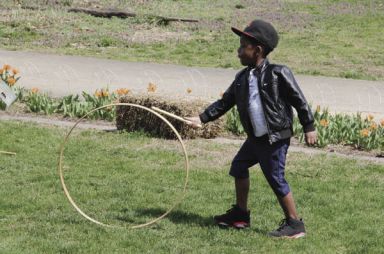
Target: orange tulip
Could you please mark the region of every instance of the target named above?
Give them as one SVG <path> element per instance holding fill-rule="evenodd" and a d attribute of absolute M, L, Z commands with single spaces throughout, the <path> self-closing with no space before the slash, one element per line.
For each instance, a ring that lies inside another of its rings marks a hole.
<path fill-rule="evenodd" d="M 376 123 L 372 123 L 370 126 L 371 131 L 372 130 L 376 130 L 378 127 L 378 125 Z"/>
<path fill-rule="evenodd" d="M 384 126 L 384 120 L 383 118 L 380 122 L 380 124 L 383 128 Z"/>
<path fill-rule="evenodd" d="M 97 91 L 93 94 L 98 98 L 100 98 L 102 95 L 100 91 L 99 90 L 95 90 Z"/>
<path fill-rule="evenodd" d="M 370 114 L 365 118 L 369 121 L 372 121 L 374 118 L 375 117 L 371 114 Z"/>
<path fill-rule="evenodd" d="M 35 94 L 39 92 L 39 89 L 35 87 L 31 89 L 31 93 Z"/>
<path fill-rule="evenodd" d="M 13 77 L 9 77 L 7 80 L 7 83 L 10 85 L 8 86 L 13 86 L 16 82 L 16 81 Z"/>
<path fill-rule="evenodd" d="M 11 69 L 11 66 L 7 64 L 6 63 L 3 67 L 3 69 L 7 71 Z"/>
<path fill-rule="evenodd" d="M 360 131 L 360 135 L 363 137 L 365 137 L 369 136 L 370 133 L 368 129 L 364 128 L 366 129 L 364 129 Z"/>
<path fill-rule="evenodd" d="M 12 68 L 13 75 L 15 75 L 19 74 L 19 70 L 15 68 L 13 70 Z"/>
<path fill-rule="evenodd" d="M 123 88 L 119 88 L 121 89 L 117 89 L 116 92 L 119 96 L 122 96 L 127 94 L 131 91 L 129 89 Z"/>
<path fill-rule="evenodd" d="M 157 86 L 151 82 L 148 84 L 148 86 L 147 91 L 150 92 L 155 92 L 157 88 Z"/>
<path fill-rule="evenodd" d="M 101 96 L 104 97 L 108 97 L 109 96 L 109 92 L 107 90 L 101 89 Z"/>
<path fill-rule="evenodd" d="M 321 119 L 320 121 L 320 125 L 324 127 L 326 127 L 330 124 L 329 123 L 326 119 Z"/>

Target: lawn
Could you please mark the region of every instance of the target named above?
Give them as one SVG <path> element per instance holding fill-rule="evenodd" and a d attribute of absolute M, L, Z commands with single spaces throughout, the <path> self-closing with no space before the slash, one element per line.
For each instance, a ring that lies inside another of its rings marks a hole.
<path fill-rule="evenodd" d="M 239 43 L 238 38 L 230 30 L 231 25 L 242 28 L 255 18 L 261 18 L 272 22 L 280 33 L 280 42 L 278 48 L 270 56 L 273 61 L 286 64 L 291 67 L 295 73 L 331 76 L 359 79 L 384 80 L 384 47 L 382 47 L 382 28 L 384 24 L 384 3 L 380 0 L 353 0 L 343 1 L 331 0 L 313 1 L 307 0 L 293 1 L 289 0 L 273 1 L 262 0 L 256 1 L 236 0 L 207 1 L 175 0 L 154 1 L 140 0 L 120 1 L 104 0 L 84 1 L 74 0 L 58 1 L 36 0 L 21 0 L 21 7 L 34 7 L 38 10 L 24 9 L 16 6 L 14 1 L 1 1 L 0 6 L 0 48 L 15 50 L 24 50 L 92 56 L 122 60 L 180 64 L 191 66 L 206 66 L 230 68 L 241 68 L 235 53 Z M 85 14 L 76 14 L 65 11 L 70 7 L 85 7 L 116 8 L 137 13 L 138 17 L 121 20 L 117 18 L 108 19 L 92 17 Z M 173 17 L 193 18 L 198 19 L 198 23 L 171 22 L 166 25 L 158 23 L 154 15 Z"/>
<path fill-rule="evenodd" d="M 231 159 L 239 147 L 234 143 L 225 144 L 211 140 L 192 140 L 185 142 L 190 155 L 191 169 L 188 191 L 185 200 L 170 215 L 153 226 L 141 229 L 108 229 L 95 225 L 81 217 L 70 205 L 63 194 L 57 171 L 59 145 L 68 129 L 16 122 L 0 122 L 0 150 L 17 152 L 16 156 L 0 155 L 0 253 L 360 253 L 383 253 L 384 249 L 381 241 L 384 236 L 383 220 L 384 200 L 382 193 L 384 185 L 384 166 L 363 161 L 344 159 L 329 155 L 310 156 L 299 153 L 289 153 L 287 167 L 287 178 L 293 188 L 300 215 L 305 219 L 308 233 L 306 238 L 298 240 L 278 240 L 267 238 L 266 233 L 276 227 L 282 216 L 276 201 L 258 167 L 251 169 L 251 185 L 250 201 L 252 225 L 250 229 L 242 231 L 219 229 L 212 224 L 212 215 L 223 212 L 233 203 L 233 191 L 232 180 L 227 174 Z M 64 165 L 66 182 L 72 195 L 82 209 L 90 215 L 104 222 L 122 226 L 129 226 L 147 221 L 163 213 L 172 203 L 182 189 L 185 175 L 181 150 L 178 143 L 149 137 L 141 133 L 104 132 L 91 130 L 77 130 L 73 134 L 65 151 Z"/>

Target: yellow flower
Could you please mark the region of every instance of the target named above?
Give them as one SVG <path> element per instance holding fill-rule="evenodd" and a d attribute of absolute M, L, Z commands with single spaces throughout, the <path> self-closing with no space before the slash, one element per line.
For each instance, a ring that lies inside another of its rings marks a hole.
<path fill-rule="evenodd" d="M 189 89 L 188 87 L 187 92 L 189 95 L 192 91 L 192 89 L 190 88 Z"/>
<path fill-rule="evenodd" d="M 98 90 L 96 90 L 94 94 L 97 98 L 100 98 L 102 95 L 102 93 Z"/>
<path fill-rule="evenodd" d="M 321 110 L 320 105 L 317 105 L 316 110 L 316 111 L 318 114 Z"/>
<path fill-rule="evenodd" d="M 129 89 L 123 88 L 119 88 L 121 89 L 117 89 L 116 92 L 119 96 L 122 96 L 127 94 L 131 91 Z"/>
<path fill-rule="evenodd" d="M 320 121 L 320 125 L 324 127 L 326 127 L 330 124 L 329 123 L 326 119 L 321 119 Z"/>
<path fill-rule="evenodd" d="M 109 92 L 107 90 L 101 89 L 101 96 L 104 97 L 108 97 L 109 96 Z"/>
<path fill-rule="evenodd" d="M 360 131 L 360 135 L 363 137 L 365 137 L 369 136 L 370 133 L 368 129 L 364 128 L 366 129 L 364 129 Z"/>
<path fill-rule="evenodd" d="M 7 71 L 11 69 L 11 66 L 7 64 L 6 64 L 2 67 L 4 68 L 2 69 Z"/>
<path fill-rule="evenodd" d="M 38 93 L 39 89 L 35 87 L 31 89 L 31 93 L 35 94 Z"/>
<path fill-rule="evenodd" d="M 8 85 L 12 87 L 16 82 L 16 81 L 13 77 L 9 77 L 8 79 L 7 77 L 7 83 L 10 84 Z"/>
<path fill-rule="evenodd" d="M 372 121 L 374 118 L 375 117 L 371 114 L 370 114 L 365 118 L 369 121 Z"/>
<path fill-rule="evenodd" d="M 104 97 L 108 97 L 109 95 L 109 94 L 108 90 L 104 89 L 99 90 L 101 91 L 97 90 L 96 91 L 94 95 L 98 98 Z"/>
<path fill-rule="evenodd" d="M 148 84 L 148 89 L 147 87 L 148 92 L 155 92 L 157 88 L 157 86 L 151 82 Z"/>
<path fill-rule="evenodd" d="M 380 122 L 380 124 L 383 128 L 384 126 L 384 120 L 383 118 Z"/>
<path fill-rule="evenodd" d="M 378 127 L 378 125 L 377 124 L 373 122 L 370 126 L 371 131 L 372 130 L 376 130 Z"/>

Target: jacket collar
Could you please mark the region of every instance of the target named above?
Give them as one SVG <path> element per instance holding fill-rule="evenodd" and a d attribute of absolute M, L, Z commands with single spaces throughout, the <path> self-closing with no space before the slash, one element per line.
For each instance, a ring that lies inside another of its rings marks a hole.
<path fill-rule="evenodd" d="M 250 67 L 248 67 L 249 71 L 252 71 L 250 70 L 255 69 L 255 72 L 259 74 L 265 71 L 265 70 L 269 64 L 269 61 L 266 57 L 263 62 L 258 66 L 254 68 Z"/>

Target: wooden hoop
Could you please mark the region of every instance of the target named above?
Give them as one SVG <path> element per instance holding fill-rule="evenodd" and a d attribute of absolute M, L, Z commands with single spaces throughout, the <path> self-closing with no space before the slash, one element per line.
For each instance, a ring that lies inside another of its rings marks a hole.
<path fill-rule="evenodd" d="M 16 155 L 17 154 L 13 152 L 1 151 L 0 150 L 0 154 L 12 155 Z"/>
<path fill-rule="evenodd" d="M 161 109 L 154 106 L 152 106 L 151 109 L 155 111 L 163 114 L 173 118 L 177 120 L 181 121 L 189 125 L 193 124 L 192 122 L 182 117 L 178 116 L 174 114 Z M 197 127 L 202 128 L 202 126 L 201 125 L 197 125 Z"/>
<path fill-rule="evenodd" d="M 181 203 L 185 196 L 187 188 L 189 177 L 189 162 L 187 152 L 181 136 L 172 124 L 160 114 L 146 107 L 140 105 L 128 103 L 115 103 L 102 106 L 97 108 L 90 111 L 77 121 L 65 137 L 60 149 L 60 151 L 58 167 L 61 184 L 65 195 L 71 204 L 75 209 L 79 213 L 85 218 L 90 221 L 99 225 L 112 228 L 142 228 L 153 224 L 157 222 L 167 216 L 175 207 Z M 165 122 L 172 130 L 175 134 L 181 145 L 184 154 L 185 164 L 186 177 L 185 177 L 183 190 L 171 207 L 165 213 L 158 217 L 148 222 L 141 224 L 127 227 L 107 224 L 101 222 L 89 216 L 79 208 L 79 207 L 72 198 L 67 188 L 64 180 L 63 169 L 63 159 L 65 146 L 69 139 L 70 135 L 77 125 L 90 114 L 98 110 L 114 106 L 129 106 L 143 109 L 155 115 Z"/>

